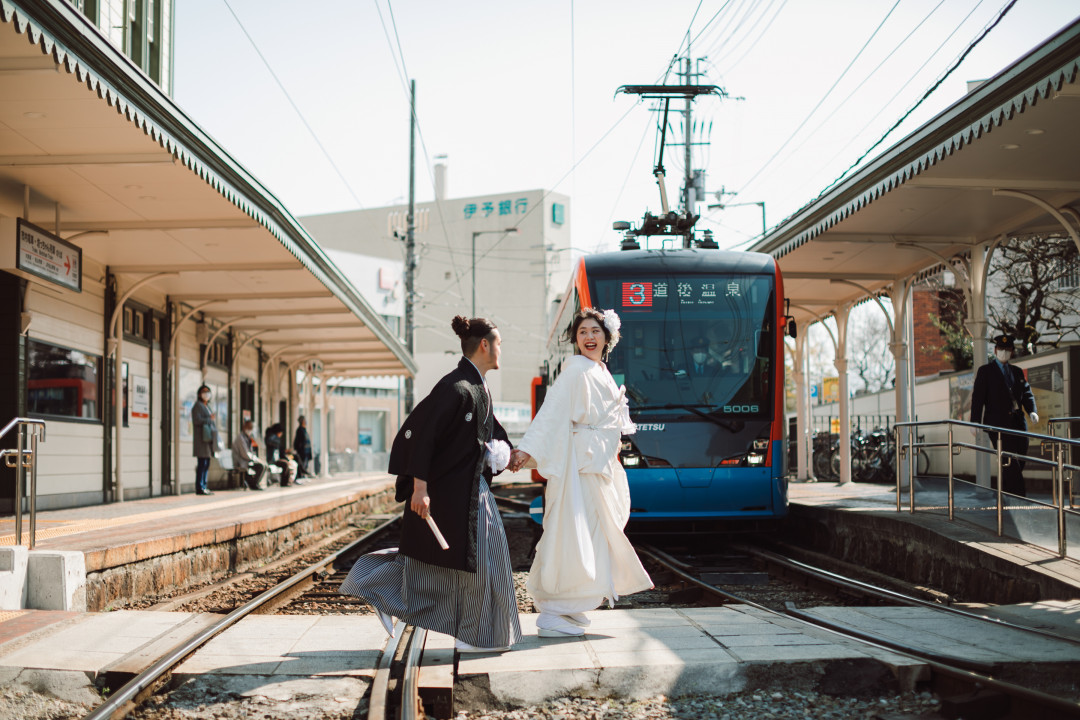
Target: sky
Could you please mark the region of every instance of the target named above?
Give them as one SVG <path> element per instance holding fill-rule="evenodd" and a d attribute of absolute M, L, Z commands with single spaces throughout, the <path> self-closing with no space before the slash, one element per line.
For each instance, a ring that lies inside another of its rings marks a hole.
<path fill-rule="evenodd" d="M 624 84 L 681 83 L 674 59 L 691 55 L 701 83 L 721 86 L 725 97 L 703 96 L 692 109 L 698 124 L 691 166 L 706 171 L 707 204 L 723 187 L 725 209 L 700 208 L 699 229 L 711 228 L 721 247 L 746 248 L 762 230 L 762 206 L 770 228 L 810 201 L 863 155 L 907 112 L 909 116 L 863 163 L 882 152 L 965 95 L 967 82 L 994 76 L 1079 16 L 1074 0 L 978 0 L 546 0 L 313 0 L 176 0 L 174 100 L 297 216 L 405 203 L 408 194 L 409 78 L 416 80 L 420 142 L 417 148 L 417 202 L 433 200 L 433 158 L 446 154 L 451 198 L 543 188 L 569 195 L 573 243 L 580 252 L 616 249 L 620 236 L 610 228 L 615 220 L 639 221 L 644 211 L 660 212 L 659 192 L 653 178 L 659 122 L 649 103 L 615 91 Z M 673 114 L 664 157 L 669 197 L 677 198 L 682 181 L 684 132 Z M 945 74 L 1007 6 L 1010 10 L 949 75 Z M 919 99 L 941 79 L 940 86 L 918 106 Z"/>

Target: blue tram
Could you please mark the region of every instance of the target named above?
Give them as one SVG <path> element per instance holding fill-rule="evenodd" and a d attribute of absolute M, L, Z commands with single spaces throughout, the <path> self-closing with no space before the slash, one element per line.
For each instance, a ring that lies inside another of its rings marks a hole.
<path fill-rule="evenodd" d="M 787 515 L 786 429 L 784 419 L 783 279 L 771 255 L 693 247 L 685 249 L 627 250 L 583 257 L 578 263 L 549 335 L 547 359 L 535 383 L 534 406 L 542 402 L 544 388 L 554 380 L 572 348 L 560 339 L 574 312 L 585 306 L 617 310 L 622 320 L 622 339 L 607 361 L 615 382 L 624 385 L 638 433 L 623 438 L 620 459 L 628 475 L 632 506 L 629 530 L 637 532 L 754 529 Z"/>

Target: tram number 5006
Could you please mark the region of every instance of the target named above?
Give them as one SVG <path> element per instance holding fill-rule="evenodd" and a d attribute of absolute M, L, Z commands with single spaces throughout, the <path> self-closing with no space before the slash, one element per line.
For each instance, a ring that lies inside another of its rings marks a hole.
<path fill-rule="evenodd" d="M 743 413 L 755 413 L 759 412 L 759 405 L 725 405 L 723 408 L 723 412 L 732 414 Z"/>

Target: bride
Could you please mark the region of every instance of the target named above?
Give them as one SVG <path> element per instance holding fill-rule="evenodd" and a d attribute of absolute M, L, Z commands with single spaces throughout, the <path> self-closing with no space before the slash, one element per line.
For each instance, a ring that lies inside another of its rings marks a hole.
<path fill-rule="evenodd" d="M 539 637 L 582 635 L 590 622 L 584 613 L 601 605 L 606 599 L 610 606 L 621 596 L 648 589 L 654 586 L 623 531 L 629 517 L 630 499 L 626 474 L 618 460 L 621 435 L 634 433 L 623 388 L 617 386 L 603 361 L 619 339 L 620 320 L 614 312 L 585 308 L 576 314 L 565 336 L 578 353 L 567 360 L 511 460 L 511 469 L 534 465 L 547 482 L 542 537 L 538 543 L 527 586 L 541 615 L 536 619 Z"/>

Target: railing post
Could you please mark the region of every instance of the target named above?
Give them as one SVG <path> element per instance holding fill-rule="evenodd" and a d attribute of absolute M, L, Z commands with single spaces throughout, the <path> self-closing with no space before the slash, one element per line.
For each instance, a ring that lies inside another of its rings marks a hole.
<path fill-rule="evenodd" d="M 1003 491 L 1002 458 L 1003 431 L 997 433 L 996 451 L 997 467 L 997 507 L 996 511 L 997 515 L 997 534 L 999 537 L 1003 535 Z"/>
<path fill-rule="evenodd" d="M 25 429 L 25 425 L 20 423 L 16 428 L 17 438 L 17 449 L 15 471 L 15 492 L 14 501 L 16 545 L 22 545 L 22 512 L 23 480 L 24 476 L 23 467 L 24 435 Z"/>
<path fill-rule="evenodd" d="M 38 444 L 39 428 L 36 426 L 28 426 L 27 428 L 31 433 L 31 446 L 32 450 L 31 454 L 30 473 L 29 496 L 29 549 L 34 550 L 36 543 L 36 480 L 38 453 Z"/>
<path fill-rule="evenodd" d="M 915 447 L 916 429 L 913 425 L 908 427 L 908 464 L 909 498 L 909 510 L 910 514 L 915 514 L 915 502 L 914 473 L 916 461 L 916 449 Z"/>
<path fill-rule="evenodd" d="M 901 460 L 903 456 L 903 447 L 901 441 L 901 436 L 902 428 L 899 426 L 894 426 L 895 444 L 894 460 L 896 479 L 896 508 L 897 512 L 901 512 L 902 508 L 901 501 L 901 469 L 902 465 Z"/>
<path fill-rule="evenodd" d="M 948 428 L 948 516 L 949 520 L 954 520 L 954 459 L 953 455 L 954 443 L 954 425 L 950 422 Z"/>
<path fill-rule="evenodd" d="M 1056 458 L 1056 476 L 1054 480 L 1057 488 L 1058 496 L 1057 518 L 1058 530 L 1059 557 L 1066 558 L 1067 543 L 1064 510 L 1065 506 L 1064 491 L 1064 459 L 1065 449 L 1062 443 L 1054 443 Z"/>

